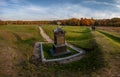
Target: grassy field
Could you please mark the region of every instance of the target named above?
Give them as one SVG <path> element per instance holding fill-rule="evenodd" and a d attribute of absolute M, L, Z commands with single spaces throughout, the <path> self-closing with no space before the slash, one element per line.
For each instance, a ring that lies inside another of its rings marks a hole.
<path fill-rule="evenodd" d="M 65 65 L 61 67 L 58 68 L 63 70 L 67 69 L 72 70 L 79 70 L 76 72 L 81 71 L 83 73 L 87 74 L 87 76 L 95 77 L 99 76 L 103 77 L 110 76 L 115 76 L 119 75 L 120 71 L 120 70 L 116 68 L 120 68 L 120 62 L 117 60 L 120 59 L 120 45 L 119 41 L 120 41 L 119 35 L 115 32 L 110 32 L 106 30 L 103 30 L 99 29 L 96 31 L 89 31 L 91 30 L 87 27 L 70 26 L 63 26 L 65 27 L 61 27 L 66 31 L 66 40 L 67 42 L 72 44 L 85 50 L 86 50 L 86 54 L 87 56 L 81 60 L 76 62 Z M 43 26 L 43 28 L 48 35 L 53 39 L 53 30 L 57 27 L 55 26 Z"/>
<path fill-rule="evenodd" d="M 120 35 L 118 33 L 114 32 L 110 32 L 106 30 L 100 29 L 99 29 L 96 31 L 91 31 L 88 27 L 70 26 L 64 26 L 63 28 L 66 32 L 66 40 L 67 42 L 72 44 L 85 50 L 86 52 L 86 56 L 82 59 L 76 62 L 68 63 L 70 64 L 63 65 L 55 64 L 57 65 L 47 64 L 41 64 L 35 65 L 31 63 L 31 57 L 33 49 L 34 43 L 38 41 L 43 41 L 43 39 L 40 35 L 39 33 L 38 26 L 32 25 L 3 25 L 5 26 L 0 26 L 0 77 L 113 77 L 111 76 L 115 77 L 120 76 L 120 61 L 119 63 L 120 57 L 120 38 L 119 40 Z M 42 26 L 46 33 L 53 39 L 53 30 L 57 27 L 55 26 Z"/>
<path fill-rule="evenodd" d="M 17 77 L 22 74 L 25 69 L 23 68 L 24 64 L 28 64 L 29 62 L 29 60 L 32 54 L 33 50 L 34 43 L 38 41 L 43 41 L 43 38 L 40 36 L 38 27 L 36 26 L 29 25 L 31 26 L 25 25 L 3 25 L 5 26 L 0 26 L 0 77 Z"/>
<path fill-rule="evenodd" d="M 91 44 L 93 41 L 93 37 L 89 28 L 85 27 L 81 27 L 73 26 L 75 27 L 69 26 L 64 26 L 63 29 L 64 30 L 66 31 L 66 37 L 65 37 L 67 42 L 75 45 L 82 48 L 87 50 L 91 50 L 92 46 L 91 48 Z M 53 35 L 53 30 L 57 27 L 55 26 L 43 26 L 43 28 L 48 35 L 53 39 L 54 38 Z"/>

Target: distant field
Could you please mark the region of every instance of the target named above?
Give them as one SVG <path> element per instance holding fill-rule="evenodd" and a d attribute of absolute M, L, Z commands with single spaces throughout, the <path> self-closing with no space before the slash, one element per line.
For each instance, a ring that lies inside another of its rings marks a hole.
<path fill-rule="evenodd" d="M 99 32 L 103 34 L 114 41 L 116 41 L 116 43 L 120 43 L 120 27 L 99 27 L 97 28 Z"/>
<path fill-rule="evenodd" d="M 44 40 L 39 33 L 39 31 L 38 26 L 32 25 L 3 25 L 5 26 L 0 26 L 0 77 L 109 77 L 113 76 L 115 77 L 119 76 L 120 72 L 120 37 L 119 33 L 115 31 L 113 32 L 109 31 L 105 29 L 98 28 L 97 31 L 91 31 L 88 27 L 72 26 L 64 26 L 63 28 L 66 32 L 66 40 L 67 42 L 72 44 L 85 50 L 86 52 L 86 56 L 82 59 L 76 62 L 73 62 L 69 64 L 63 65 L 55 64 L 57 65 L 47 64 L 49 65 L 38 64 L 40 65 L 35 65 L 31 63 L 31 57 L 33 50 L 34 43 L 38 41 L 42 41 Z M 53 39 L 53 30 L 57 27 L 55 26 L 49 26 L 46 25 L 42 26 L 46 33 Z"/>
<path fill-rule="evenodd" d="M 98 29 L 105 30 L 111 32 L 115 32 L 120 34 L 120 27 L 98 27 Z"/>

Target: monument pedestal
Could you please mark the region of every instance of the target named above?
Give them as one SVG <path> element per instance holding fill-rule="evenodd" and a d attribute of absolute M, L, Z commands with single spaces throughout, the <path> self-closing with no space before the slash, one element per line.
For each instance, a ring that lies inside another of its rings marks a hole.
<path fill-rule="evenodd" d="M 54 48 L 50 50 L 50 51 L 53 57 L 54 56 L 58 56 L 68 54 L 71 52 L 68 50 L 67 51 L 67 46 L 65 44 L 59 45 L 55 45 L 54 43 L 53 47 Z"/>

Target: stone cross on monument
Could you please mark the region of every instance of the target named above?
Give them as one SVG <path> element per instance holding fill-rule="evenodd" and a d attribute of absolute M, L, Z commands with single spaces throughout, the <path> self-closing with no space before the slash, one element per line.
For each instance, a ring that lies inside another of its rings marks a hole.
<path fill-rule="evenodd" d="M 57 28 L 61 28 L 60 24 L 61 26 L 61 22 L 58 21 L 57 24 L 58 25 Z"/>

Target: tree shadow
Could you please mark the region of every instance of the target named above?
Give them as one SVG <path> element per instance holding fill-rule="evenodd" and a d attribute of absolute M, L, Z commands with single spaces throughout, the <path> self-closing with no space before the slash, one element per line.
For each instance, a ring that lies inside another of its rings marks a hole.
<path fill-rule="evenodd" d="M 100 48 L 100 47 L 96 42 L 96 40 L 92 39 L 94 40 L 88 42 L 91 43 L 91 49 L 86 51 L 86 53 L 85 57 L 78 61 L 69 63 L 70 64 L 59 65 L 58 63 L 58 65 L 51 67 L 53 68 L 54 67 L 55 69 L 55 70 L 59 71 L 63 70 L 71 72 L 73 71 L 76 72 L 80 71 L 82 73 L 89 76 L 92 76 L 93 72 L 97 72 L 96 71 L 101 69 L 106 66 L 107 63 L 106 63 L 104 59 L 104 55 Z"/>
<path fill-rule="evenodd" d="M 100 48 L 100 46 L 95 42 L 97 41 L 93 40 L 89 42 L 91 43 L 91 48 L 92 50 L 89 51 L 88 49 L 86 52 L 86 57 L 81 60 L 80 62 L 80 66 L 81 70 L 83 73 L 87 73 L 92 74 L 92 72 L 94 72 L 104 67 L 105 67 L 106 63 L 104 59 L 104 55 Z"/>
<path fill-rule="evenodd" d="M 28 38 L 24 40 L 16 33 L 12 33 L 16 38 L 17 39 L 16 43 L 21 44 L 28 44 L 34 46 L 34 44 L 36 40 L 34 37 Z"/>
<path fill-rule="evenodd" d="M 12 33 L 16 38 L 17 40 L 22 41 L 22 38 L 16 33 Z"/>

